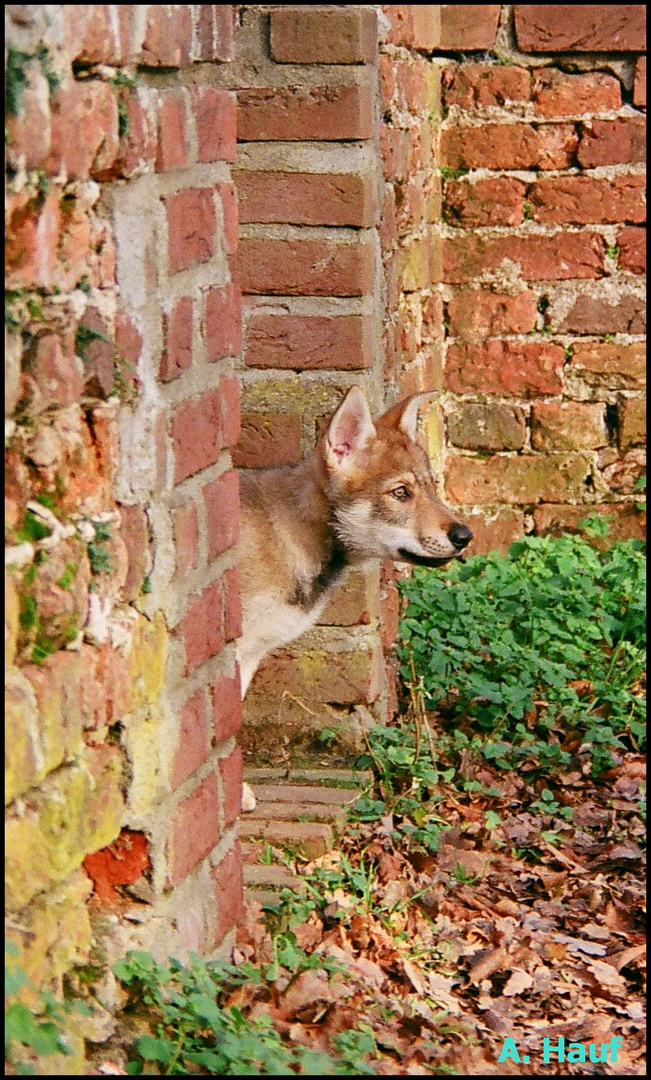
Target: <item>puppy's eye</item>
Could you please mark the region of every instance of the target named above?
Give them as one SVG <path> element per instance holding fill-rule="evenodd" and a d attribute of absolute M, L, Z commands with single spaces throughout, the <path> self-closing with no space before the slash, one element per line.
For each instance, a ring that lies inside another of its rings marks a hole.
<path fill-rule="evenodd" d="M 400 501 L 405 501 L 410 499 L 412 495 L 411 491 L 404 485 L 400 485 L 391 491 L 391 495 L 395 498 Z"/>

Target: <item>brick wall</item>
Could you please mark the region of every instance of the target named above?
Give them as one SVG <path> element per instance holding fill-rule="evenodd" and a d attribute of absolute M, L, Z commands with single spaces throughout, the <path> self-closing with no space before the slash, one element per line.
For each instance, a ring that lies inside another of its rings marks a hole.
<path fill-rule="evenodd" d="M 212 85 L 212 74 L 232 56 L 232 9 L 228 6 L 62 6 L 8 7 L 7 318 L 6 322 L 7 544 L 7 901 L 10 937 L 21 949 L 21 964 L 37 986 L 88 960 L 94 928 L 96 957 L 109 962 L 133 944 L 167 956 L 213 951 L 231 932 L 241 906 L 241 863 L 234 825 L 241 791 L 241 753 L 234 740 L 242 717 L 233 642 L 239 631 L 239 594 L 234 549 L 238 531 L 238 484 L 230 453 L 239 436 L 239 388 L 233 364 L 241 348 L 240 298 L 231 270 L 238 239 L 236 201 L 231 171 L 235 150 L 235 95 Z"/>

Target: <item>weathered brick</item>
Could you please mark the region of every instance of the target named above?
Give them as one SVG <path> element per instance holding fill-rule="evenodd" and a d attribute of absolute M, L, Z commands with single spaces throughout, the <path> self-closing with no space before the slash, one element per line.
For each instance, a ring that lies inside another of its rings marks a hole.
<path fill-rule="evenodd" d="M 9 911 L 19 911 L 37 894 L 64 880 L 79 867 L 87 853 L 106 846 L 119 834 L 123 810 L 123 801 L 119 786 L 120 764 L 118 750 L 103 746 L 86 749 L 82 763 L 66 765 L 45 779 L 34 792 L 24 799 L 23 814 L 8 819 L 6 838 L 6 905 Z"/>
<path fill-rule="evenodd" d="M 537 320 L 537 299 L 531 291 L 525 289 L 513 296 L 484 291 L 465 290 L 457 292 L 446 306 L 450 335 L 477 341 L 485 337 L 508 333 L 526 334 L 535 328 Z"/>
<path fill-rule="evenodd" d="M 268 709 L 270 702 L 278 703 L 284 690 L 305 701 L 337 702 L 350 704 L 370 703 L 376 699 L 380 691 L 383 667 L 381 650 L 375 645 L 360 644 L 355 650 L 337 651 L 333 642 L 333 652 L 329 653 L 319 649 L 299 651 L 292 648 L 280 650 L 271 658 L 264 660 L 257 672 L 249 694 L 255 700 L 264 700 Z"/>
<path fill-rule="evenodd" d="M 38 615 L 38 629 L 52 646 L 62 650 L 86 620 L 88 611 L 88 592 L 90 580 L 90 568 L 84 542 L 79 538 L 74 537 L 62 541 L 50 552 L 48 558 L 39 565 L 33 584 L 32 594 Z M 115 556 L 118 541 L 110 542 L 111 556 Z M 120 568 L 117 564 L 117 560 L 113 558 L 114 572 L 117 578 Z"/>
<path fill-rule="evenodd" d="M 208 717 L 206 690 L 201 688 L 192 695 L 181 709 L 178 747 L 172 763 L 170 781 L 173 790 L 182 784 L 207 758 L 211 747 L 211 735 Z"/>
<path fill-rule="evenodd" d="M 223 474 L 215 480 L 204 486 L 203 495 L 206 508 L 208 551 L 208 559 L 212 560 L 236 543 L 239 537 L 239 475 L 232 470 Z"/>
<path fill-rule="evenodd" d="M 444 282 L 463 283 L 488 272 L 495 272 L 506 261 L 519 267 L 522 277 L 529 281 L 598 278 L 603 276 L 605 248 L 603 237 L 597 233 L 570 233 L 565 232 L 550 236 L 539 235 L 487 237 L 465 234 L 443 241 L 442 249 Z"/>
<path fill-rule="evenodd" d="M 149 546 L 149 533 L 146 512 L 139 506 L 120 506 L 120 535 L 126 547 L 128 559 L 128 570 L 126 579 L 121 592 L 121 596 L 124 602 L 131 602 L 139 596 L 144 579 L 148 571 L 150 559 Z"/>
<path fill-rule="evenodd" d="M 507 553 L 510 546 L 513 542 L 524 537 L 524 514 L 522 510 L 503 507 L 495 511 L 464 511 L 463 519 L 473 533 L 473 538 L 470 545 L 469 554 L 483 555 L 496 551 L 503 555 Z"/>
<path fill-rule="evenodd" d="M 372 319 L 368 316 L 350 315 L 332 317 L 324 316 L 290 316 L 260 313 L 251 315 L 247 321 L 245 363 L 249 367 L 306 370 L 322 369 L 351 370 L 369 368 L 375 360 L 375 327 Z"/>
<path fill-rule="evenodd" d="M 531 205 L 533 219 L 545 223 L 564 223 L 573 224 L 642 222 L 646 220 L 646 207 L 644 193 L 646 179 L 641 175 L 617 176 L 611 180 L 582 176 L 564 176 L 540 180 L 530 187 L 527 197 Z"/>
<path fill-rule="evenodd" d="M 106 399 L 112 395 L 115 385 L 115 351 L 110 328 L 95 305 L 87 305 L 81 318 L 79 326 L 91 339 L 76 348 L 83 360 L 85 392 L 94 397 Z"/>
<path fill-rule="evenodd" d="M 634 84 L 633 101 L 634 105 L 644 107 L 646 106 L 646 56 L 639 57 L 636 64 Z"/>
<path fill-rule="evenodd" d="M 382 585 L 380 597 L 380 627 L 382 647 L 386 651 L 392 647 L 397 638 L 401 607 L 401 599 L 397 587 L 388 581 Z"/>
<path fill-rule="evenodd" d="M 585 493 L 585 479 L 590 476 L 592 467 L 590 457 L 584 453 L 573 454 L 527 455 L 515 457 L 495 457 L 485 460 L 462 457 L 448 457 L 445 470 L 445 485 L 447 497 L 458 503 L 483 504 L 506 503 L 525 505 L 540 502 L 563 502 L 582 497 Z"/>
<path fill-rule="evenodd" d="M 579 164 L 583 168 L 593 168 L 598 166 L 620 164 L 631 164 L 644 162 L 646 153 L 646 129 L 644 117 L 622 117 L 616 120 L 597 120 L 585 121 L 580 124 L 581 137 L 576 156 Z"/>
<path fill-rule="evenodd" d="M 377 205 L 374 182 L 370 174 L 342 173 L 287 173 L 271 171 L 243 171 L 237 172 L 237 188 L 239 199 L 239 215 L 242 222 L 276 222 L 296 224 L 371 227 L 377 221 Z"/>
<path fill-rule="evenodd" d="M 228 757 L 220 760 L 218 766 L 223 788 L 223 799 L 224 823 L 226 828 L 230 828 L 238 818 L 242 803 L 242 749 L 237 746 Z"/>
<path fill-rule="evenodd" d="M 362 64 L 374 62 L 377 54 L 377 28 L 376 15 L 374 9 L 327 8 L 307 9 L 295 7 L 272 9 L 270 20 L 270 49 L 272 58 L 277 62 L 286 63 Z"/>
<path fill-rule="evenodd" d="M 401 45 L 411 49 L 417 49 L 431 51 L 439 47 L 441 31 L 441 10 L 435 5 L 388 5 L 383 8 L 383 13 L 389 20 L 391 26 L 387 39 L 388 44 Z"/>
<path fill-rule="evenodd" d="M 526 52 L 582 52 L 643 51 L 645 47 L 645 5 L 575 5 L 572 9 L 571 18 L 567 18 L 567 10 L 561 6 L 551 5 L 514 5 L 516 35 L 519 48 Z"/>
<path fill-rule="evenodd" d="M 198 564 L 199 542 L 198 521 L 196 504 L 192 500 L 184 506 L 173 512 L 174 534 L 177 573 L 181 576 L 185 575 L 191 570 L 196 568 Z"/>
<path fill-rule="evenodd" d="M 233 464 L 238 467 L 250 468 L 293 464 L 301 461 L 301 416 L 296 413 L 247 413 L 242 415 L 242 432 L 239 442 L 233 451 Z"/>
<path fill-rule="evenodd" d="M 348 243 L 330 239 L 308 240 L 280 240 L 242 239 L 240 243 L 240 266 L 242 289 L 243 293 L 266 294 L 335 296 L 357 296 L 370 293 L 373 286 L 374 262 L 373 248 L 370 243 Z"/>
<path fill-rule="evenodd" d="M 25 370 L 32 383 L 31 395 L 34 412 L 40 412 L 52 406 L 68 406 L 78 401 L 84 387 L 84 368 L 81 360 L 74 352 L 69 341 L 63 342 L 58 334 L 45 330 L 36 336 L 25 355 Z"/>
<path fill-rule="evenodd" d="M 238 192 L 234 184 L 230 183 L 214 185 L 221 201 L 224 234 L 222 240 L 225 251 L 229 254 L 233 254 L 237 250 L 239 235 Z"/>
<path fill-rule="evenodd" d="M 240 683 L 239 670 L 236 665 L 235 675 L 231 677 L 220 675 L 215 680 L 212 695 L 214 728 L 213 741 L 216 745 L 237 734 L 241 726 L 242 720 L 241 687 Z"/>
<path fill-rule="evenodd" d="M 192 43 L 192 30 L 191 9 L 189 5 L 161 5 L 147 7 L 147 23 L 142 50 L 136 61 L 141 65 L 148 67 L 182 67 L 189 62 Z"/>
<path fill-rule="evenodd" d="M 229 930 L 242 919 L 244 887 L 243 878 L 241 845 L 237 842 L 231 851 L 226 854 L 219 864 L 211 869 L 211 874 L 214 885 L 214 911 L 215 921 L 214 946 L 220 944 Z"/>
<path fill-rule="evenodd" d="M 223 619 L 223 593 L 221 582 L 214 582 L 200 593 L 189 598 L 185 615 L 179 627 L 179 635 L 183 638 L 185 649 L 185 675 L 202 663 L 219 653 L 224 646 Z"/>
<path fill-rule="evenodd" d="M 165 172 L 176 167 L 186 167 L 189 162 L 188 125 L 185 96 L 180 90 L 162 91 L 159 98 L 158 117 L 158 142 L 155 162 L 156 172 Z"/>
<path fill-rule="evenodd" d="M 143 339 L 139 329 L 132 317 L 122 312 L 117 312 L 115 318 L 115 344 L 122 363 L 122 371 L 124 380 L 136 390 L 138 381 L 136 373 L 142 350 Z"/>
<path fill-rule="evenodd" d="M 330 824 L 318 822 L 282 822 L 251 819 L 248 815 L 240 820 L 238 833 L 241 838 L 254 837 L 263 838 L 269 844 L 289 847 L 309 859 L 315 859 L 332 850 L 334 838 L 333 829 Z"/>
<path fill-rule="evenodd" d="M 369 86 L 338 86 L 270 88 L 258 88 L 242 90 L 237 93 L 238 117 L 238 137 L 240 141 L 347 140 L 372 138 L 374 118 L 373 98 Z"/>
<path fill-rule="evenodd" d="M 478 127 L 450 127 L 441 132 L 441 163 L 452 168 L 530 169 L 535 168 L 546 170 L 566 169 L 572 164 L 579 140 L 573 124 L 545 124 L 537 128 L 521 123 L 498 125 L 488 123 Z"/>
<path fill-rule="evenodd" d="M 523 409 L 498 405 L 483 405 L 467 404 L 447 414 L 448 438 L 453 445 L 467 449 L 504 450 L 519 450 L 524 445 L 525 427 Z"/>
<path fill-rule="evenodd" d="M 220 839 L 218 815 L 218 781 L 215 773 L 211 773 L 196 789 L 192 794 L 182 801 L 172 815 L 168 844 L 169 882 L 172 886 L 177 886 L 214 847 Z"/>
<path fill-rule="evenodd" d="M 410 131 L 391 127 L 384 123 L 380 126 L 380 149 L 384 167 L 385 180 L 401 182 L 405 180 L 410 169 L 411 143 Z"/>
<path fill-rule="evenodd" d="M 198 160 L 204 163 L 218 161 L 235 162 L 237 151 L 237 127 L 238 121 L 236 95 L 232 92 L 212 87 L 192 87 L 191 92 L 191 105 L 194 116 L 198 143 Z"/>
<path fill-rule="evenodd" d="M 617 234 L 617 244 L 619 248 L 618 263 L 619 267 L 640 275 L 646 273 L 646 229 L 629 227 L 620 229 Z"/>
<path fill-rule="evenodd" d="M 12 737 L 6 740 L 5 755 L 5 804 L 9 804 L 18 796 L 38 783 L 46 773 L 46 763 L 40 743 L 38 724 L 38 708 L 34 688 L 24 674 L 15 667 L 10 667 L 5 676 L 5 722 Z M 19 616 L 16 611 L 16 623 Z"/>
<path fill-rule="evenodd" d="M 644 398 L 630 398 L 619 396 L 617 404 L 618 441 L 621 450 L 627 450 L 632 446 L 646 443 L 646 402 Z"/>
<path fill-rule="evenodd" d="M 216 232 L 216 214 L 212 188 L 189 188 L 165 197 L 169 237 L 169 270 L 173 273 L 208 260 L 215 254 Z"/>
<path fill-rule="evenodd" d="M 233 59 L 233 34 L 234 10 L 232 5 L 199 5 L 198 10 L 197 36 L 198 54 L 195 59 L 207 61 L 227 61 Z"/>
<path fill-rule="evenodd" d="M 232 641 L 241 636 L 242 632 L 242 606 L 240 592 L 240 586 L 239 569 L 236 567 L 224 572 L 223 577 L 224 599 L 224 635 L 227 642 Z"/>
<path fill-rule="evenodd" d="M 133 631 L 131 645 L 128 656 L 127 672 L 120 677 L 125 686 L 119 688 L 126 694 L 126 704 L 123 712 L 133 711 L 146 704 L 154 704 L 163 686 L 168 647 L 168 631 L 162 611 L 157 611 L 152 619 L 139 615 Z M 110 657 L 120 659 L 120 653 L 113 649 L 108 649 Z"/>
<path fill-rule="evenodd" d="M 646 450 L 641 448 L 636 448 L 629 451 L 615 461 L 603 467 L 601 475 L 609 490 L 616 494 L 632 494 L 636 491 L 635 484 L 646 471 Z"/>
<path fill-rule="evenodd" d="M 550 117 L 619 110 L 622 104 L 620 83 L 616 77 L 600 72 L 589 72 L 585 74 L 567 74 L 553 67 L 534 70 L 533 97 L 535 114 Z"/>
<path fill-rule="evenodd" d="M 592 538 L 591 542 L 597 546 L 609 548 L 614 542 L 631 538 L 645 540 L 646 533 L 645 526 L 646 514 L 640 512 L 630 503 L 602 503 L 597 505 L 583 506 L 548 504 L 543 504 L 535 508 L 533 512 L 535 530 L 538 535 L 559 535 L 563 533 L 578 531 L 578 522 L 591 514 L 611 517 L 608 536 L 602 541 Z"/>
<path fill-rule="evenodd" d="M 467 181 L 451 181 L 446 184 L 444 202 L 446 218 L 449 224 L 459 224 L 468 228 L 492 225 L 518 225 L 524 220 L 525 186 L 523 182 L 511 177 L 495 177 L 471 183 Z"/>
<path fill-rule="evenodd" d="M 616 333 L 644 334 L 646 329 L 646 306 L 643 298 L 633 295 L 623 294 L 620 300 L 612 304 L 606 302 L 602 299 L 582 295 L 578 297 L 559 325 L 560 332 L 571 333 L 597 334 Z"/>
<path fill-rule="evenodd" d="M 213 363 L 228 356 L 237 356 L 242 350 L 242 316 L 241 295 L 240 286 L 232 283 L 225 286 L 211 288 L 207 291 L 205 305 L 205 317 L 202 329 L 206 347 L 207 360 Z"/>
<path fill-rule="evenodd" d="M 71 5 L 62 5 L 61 14 L 63 22 L 66 52 L 70 61 L 86 65 L 99 64 L 123 64 L 129 59 L 129 34 L 131 18 L 131 11 L 127 5 L 120 6 L 116 9 L 103 5 Z"/>
<path fill-rule="evenodd" d="M 193 315 L 194 303 L 191 297 L 184 297 L 175 301 L 171 311 L 162 313 L 163 335 L 163 348 L 160 367 L 160 377 L 164 382 L 173 379 L 192 366 L 193 343 L 192 339 L 193 329 Z"/>
<path fill-rule="evenodd" d="M 24 72 L 30 83 L 23 90 L 20 113 L 16 116 L 7 113 L 6 120 L 7 144 L 7 158 L 17 169 L 20 157 L 24 155 L 24 167 L 28 170 L 42 167 L 47 160 L 51 145 L 51 122 L 49 100 L 49 87 L 37 61 L 33 59 L 25 65 Z"/>
<path fill-rule="evenodd" d="M 370 623 L 379 614 L 377 597 L 378 593 L 377 574 L 360 571 L 353 571 L 331 596 L 319 618 L 318 623 L 324 625 L 350 626 Z"/>
<path fill-rule="evenodd" d="M 494 340 L 490 340 L 480 345 L 460 344 L 448 347 L 444 377 L 446 388 L 457 393 L 476 391 L 516 395 L 526 397 L 560 393 L 563 387 L 562 378 L 564 355 L 562 347 L 555 345 Z"/>
<path fill-rule="evenodd" d="M 53 99 L 51 107 L 51 129 L 52 133 L 50 153 L 44 167 L 46 172 L 54 174 L 64 171 L 69 180 L 85 179 L 90 175 L 100 174 L 112 166 L 117 156 L 119 147 L 118 130 L 118 108 L 116 96 L 111 88 L 105 83 L 95 80 L 78 81 L 71 79 L 63 83 Z"/>
<path fill-rule="evenodd" d="M 604 403 L 567 402 L 535 403 L 532 408 L 531 421 L 531 442 L 534 449 L 552 451 L 561 450 L 594 449 L 608 445 L 608 435 L 605 419 L 606 407 Z"/>
<path fill-rule="evenodd" d="M 5 248 L 5 274 L 6 288 L 13 289 L 41 287 L 47 289 L 54 283 L 57 269 L 57 257 L 62 223 L 59 199 L 55 191 L 50 191 L 43 200 L 28 197 L 24 192 L 15 199 L 9 199 L 6 211 L 6 222 L 7 238 Z"/>
<path fill-rule="evenodd" d="M 149 841 L 144 833 L 124 828 L 118 837 L 108 847 L 88 855 L 84 861 L 84 869 L 92 881 L 95 900 L 104 906 L 117 907 L 122 898 L 115 886 L 134 885 L 151 865 L 148 851 Z"/>
<path fill-rule="evenodd" d="M 121 87 L 118 94 L 118 100 L 124 112 L 126 131 L 121 137 L 117 156 L 111 167 L 96 173 L 97 179 L 104 180 L 119 176 L 126 178 L 152 171 L 154 167 L 158 143 L 157 138 L 156 96 L 154 91 L 147 87 L 140 86 L 136 88 Z"/>
<path fill-rule="evenodd" d="M 446 5 L 441 8 L 441 29 L 440 48 L 446 50 L 478 50 L 491 49 L 495 42 L 501 9 L 499 5 Z"/>
<path fill-rule="evenodd" d="M 198 400 L 185 401 L 179 404 L 172 420 L 172 434 L 175 456 L 175 484 L 216 462 L 222 447 L 221 414 L 222 409 L 219 389 L 206 391 Z"/>
<path fill-rule="evenodd" d="M 441 249 L 438 236 L 430 234 L 423 237 L 416 237 L 400 249 L 398 256 L 398 271 L 400 288 L 402 292 L 412 292 L 426 288 L 441 279 L 440 259 Z"/>
<path fill-rule="evenodd" d="M 240 401 L 240 386 L 239 379 L 235 376 L 225 376 L 219 381 L 222 445 L 233 448 L 237 443 L 240 436 L 241 426 Z"/>
<path fill-rule="evenodd" d="M 640 388 L 646 384 L 646 352 L 644 343 L 618 344 L 607 342 L 576 342 L 573 347 L 573 352 L 568 372 L 576 373 L 589 385 L 611 388 Z"/>
<path fill-rule="evenodd" d="M 528 69 L 516 66 L 498 66 L 479 63 L 448 67 L 443 74 L 444 101 L 449 106 L 455 104 L 465 109 L 488 106 L 502 106 L 508 102 L 528 102 L 531 95 L 531 77 Z"/>
<path fill-rule="evenodd" d="M 415 116 L 430 112 L 439 115 L 440 107 L 438 69 L 427 59 L 412 54 L 404 59 L 394 58 L 395 72 L 394 76 L 396 92 L 395 107 L 401 110 L 405 110 Z"/>

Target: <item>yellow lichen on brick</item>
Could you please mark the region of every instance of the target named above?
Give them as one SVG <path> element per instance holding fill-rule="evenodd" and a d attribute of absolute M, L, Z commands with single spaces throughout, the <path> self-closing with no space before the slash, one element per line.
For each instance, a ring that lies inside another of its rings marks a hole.
<path fill-rule="evenodd" d="M 20 603 L 17 591 L 12 576 L 5 571 L 5 666 L 12 664 L 15 658 L 17 649 L 17 641 L 19 629 Z"/>
<path fill-rule="evenodd" d="M 10 667 L 5 676 L 5 805 L 12 802 L 17 796 L 39 782 L 45 774 L 44 760 L 38 737 L 36 701 L 33 688 L 30 683 L 18 669 Z"/>
<path fill-rule="evenodd" d="M 163 614 L 159 611 L 150 621 L 141 615 L 136 624 L 129 653 L 129 665 L 130 679 L 128 711 L 132 711 L 146 704 L 154 702 L 163 685 L 169 635 Z"/>
<path fill-rule="evenodd" d="M 130 815 L 135 818 L 153 811 L 168 791 L 167 778 L 169 774 L 170 758 L 175 742 L 173 718 L 169 718 L 159 706 L 140 709 L 136 714 L 125 719 L 122 741 L 129 758 L 130 768 L 130 781 L 127 798 Z"/>

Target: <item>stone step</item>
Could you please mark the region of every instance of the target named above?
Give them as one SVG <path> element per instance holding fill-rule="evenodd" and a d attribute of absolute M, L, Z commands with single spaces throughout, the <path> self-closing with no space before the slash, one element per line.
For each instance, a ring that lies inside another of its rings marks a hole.
<path fill-rule="evenodd" d="M 331 825 L 318 822 L 274 821 L 262 819 L 251 819 L 251 814 L 240 817 L 238 828 L 238 835 L 241 840 L 262 839 L 269 843 L 287 847 L 311 859 L 319 857 L 332 848 L 334 837 L 334 831 Z"/>
<path fill-rule="evenodd" d="M 266 802 L 260 801 L 254 810 L 247 813 L 247 818 L 251 821 L 271 821 L 302 822 L 320 821 L 331 822 L 338 829 L 342 829 L 347 821 L 345 807 L 312 803 L 272 802 Z"/>
<path fill-rule="evenodd" d="M 258 803 L 277 802 L 308 804 L 328 804 L 340 806 L 352 805 L 358 797 L 360 791 L 354 790 L 337 788 L 289 784 L 256 784 L 252 785 Z"/>

